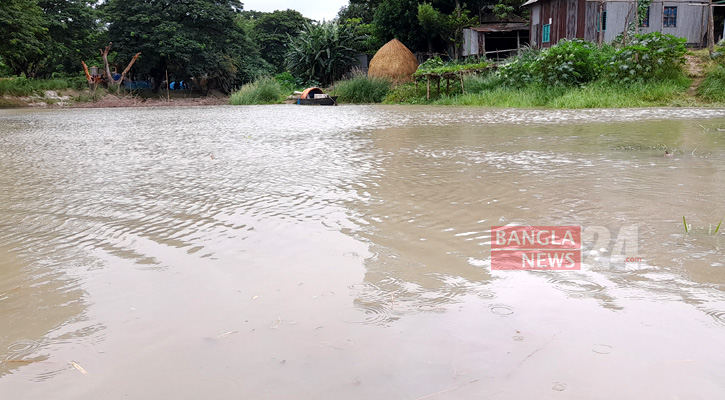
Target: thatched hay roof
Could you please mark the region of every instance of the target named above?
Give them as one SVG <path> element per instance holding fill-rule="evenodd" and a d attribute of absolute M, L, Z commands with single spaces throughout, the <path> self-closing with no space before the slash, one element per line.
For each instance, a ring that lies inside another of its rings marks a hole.
<path fill-rule="evenodd" d="M 403 80 L 410 79 L 411 75 L 418 69 L 418 63 L 416 58 L 410 50 L 397 39 L 393 39 L 381 48 L 377 52 L 370 62 L 368 73 L 369 76 L 387 78 L 394 80 Z"/>

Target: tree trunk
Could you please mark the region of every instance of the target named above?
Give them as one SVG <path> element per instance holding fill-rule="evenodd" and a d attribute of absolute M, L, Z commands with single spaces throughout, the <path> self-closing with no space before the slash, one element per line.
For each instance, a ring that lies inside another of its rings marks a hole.
<path fill-rule="evenodd" d="M 126 75 L 130 69 L 137 59 L 141 54 L 140 52 L 135 54 L 132 59 L 126 67 L 118 80 L 114 80 L 110 70 L 109 62 L 107 57 L 109 52 L 112 45 L 111 41 L 108 46 L 103 49 L 99 50 L 102 56 L 105 68 L 106 77 L 109 86 L 112 85 L 119 87 L 122 83 Z"/>

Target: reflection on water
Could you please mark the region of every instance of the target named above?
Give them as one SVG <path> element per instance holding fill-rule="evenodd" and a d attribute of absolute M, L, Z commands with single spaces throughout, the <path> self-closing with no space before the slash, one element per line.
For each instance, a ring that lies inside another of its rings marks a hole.
<path fill-rule="evenodd" d="M 725 392 L 725 365 L 720 343 L 725 323 L 722 233 L 711 234 L 722 216 L 725 111 L 696 109 L 591 110 L 563 111 L 417 107 L 335 107 L 254 106 L 112 110 L 98 119 L 98 110 L 0 111 L 0 392 L 33 397 L 123 397 L 384 398 L 559 397 L 666 398 L 693 394 L 706 399 Z M 584 226 L 585 266 L 578 272 L 490 271 L 490 226 L 506 224 Z M 615 253 L 623 231 L 636 227 L 637 262 L 626 262 Z M 683 214 L 694 229 L 684 236 Z"/>

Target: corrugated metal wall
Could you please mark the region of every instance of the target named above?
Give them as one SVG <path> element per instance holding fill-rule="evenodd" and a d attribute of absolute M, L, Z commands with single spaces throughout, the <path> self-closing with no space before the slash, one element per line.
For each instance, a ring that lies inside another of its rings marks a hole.
<path fill-rule="evenodd" d="M 640 27 L 638 33 L 648 33 L 658 31 L 663 33 L 686 38 L 688 44 L 697 45 L 703 44 L 703 39 L 707 31 L 707 6 L 689 5 L 693 3 L 673 2 L 665 2 L 663 3 L 654 3 L 650 6 L 649 27 Z M 633 22 L 635 18 L 633 5 L 629 3 L 612 2 L 606 4 L 608 24 L 604 36 L 606 42 L 612 41 L 615 37 L 623 32 L 625 28 L 625 20 Z M 663 13 L 664 7 L 677 7 L 677 23 L 675 28 L 663 28 Z M 591 20 L 587 20 L 587 24 L 596 27 L 597 12 Z"/>
<path fill-rule="evenodd" d="M 532 47 L 548 47 L 557 43 L 562 38 L 583 38 L 588 41 L 597 42 L 599 36 L 597 31 L 599 14 L 599 2 L 581 0 L 542 0 L 531 5 L 530 34 Z M 649 17 L 650 25 L 639 29 L 639 33 L 646 33 L 658 31 L 687 39 L 687 43 L 693 45 L 704 45 L 703 39 L 707 31 L 707 7 L 694 5 L 687 0 L 680 2 L 664 2 L 652 3 Z M 635 17 L 633 3 L 621 2 L 605 2 L 603 7 L 607 14 L 607 28 L 604 33 L 604 41 L 609 42 L 624 31 L 626 22 L 634 22 Z M 676 28 L 663 28 L 663 7 L 678 6 L 677 24 Z M 546 24 L 551 24 L 550 43 L 541 43 L 542 35 L 542 27 Z"/>

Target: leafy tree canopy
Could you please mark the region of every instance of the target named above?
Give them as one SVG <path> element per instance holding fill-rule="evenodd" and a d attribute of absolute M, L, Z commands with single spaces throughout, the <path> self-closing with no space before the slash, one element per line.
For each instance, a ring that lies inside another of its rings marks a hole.
<path fill-rule="evenodd" d="M 108 24 L 108 36 L 118 51 L 116 61 L 122 64 L 128 61 L 137 52 L 142 52 L 142 57 L 136 65 L 138 75 L 150 75 L 160 83 L 167 69 L 171 79 L 188 79 L 192 77 L 206 79 L 227 92 L 241 81 L 253 78 L 247 75 L 259 67 L 258 63 L 259 53 L 246 32 L 234 21 L 243 8 L 239 0 L 187 0 L 182 2 L 173 0 L 108 0 L 102 7 Z"/>
<path fill-rule="evenodd" d="M 288 9 L 284 11 L 275 11 L 271 13 L 265 13 L 255 12 L 255 18 L 253 18 L 252 31 L 253 38 L 259 47 L 262 58 L 272 65 L 277 73 L 283 72 L 285 68 L 285 57 L 287 50 L 287 45 L 290 39 L 297 37 L 304 28 L 306 23 L 312 22 L 307 18 L 303 17 L 298 11 Z"/>
<path fill-rule="evenodd" d="M 24 74 L 29 77 L 34 76 L 39 66 L 38 61 L 44 53 L 43 41 L 47 39 L 48 30 L 45 26 L 43 11 L 34 0 L 1 0 L 0 5 L 0 55 L 9 69 L 15 74 Z"/>

